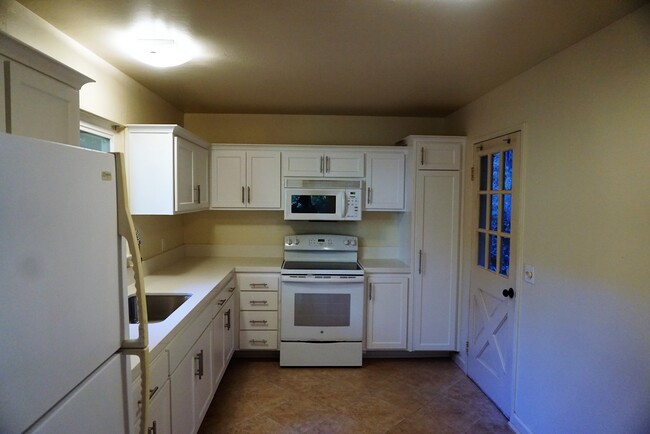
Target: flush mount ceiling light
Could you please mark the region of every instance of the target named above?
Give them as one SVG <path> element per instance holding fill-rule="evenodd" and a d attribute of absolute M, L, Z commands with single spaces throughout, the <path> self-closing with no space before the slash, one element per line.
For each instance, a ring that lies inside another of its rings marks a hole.
<path fill-rule="evenodd" d="M 144 63 L 152 66 L 161 68 L 177 66 L 185 63 L 191 60 L 197 53 L 196 45 L 187 33 L 174 29 L 167 25 L 159 21 L 142 21 L 133 27 L 125 41 L 126 46 L 132 57 Z"/>

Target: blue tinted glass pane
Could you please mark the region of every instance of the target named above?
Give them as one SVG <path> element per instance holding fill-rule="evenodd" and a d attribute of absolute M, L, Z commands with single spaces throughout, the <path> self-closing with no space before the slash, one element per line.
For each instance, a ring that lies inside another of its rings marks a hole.
<path fill-rule="evenodd" d="M 503 173 L 503 190 L 512 190 L 512 180 L 513 150 L 508 150 L 504 152 Z"/>
<path fill-rule="evenodd" d="M 489 271 L 496 271 L 497 265 L 497 235 L 489 235 Z"/>
<path fill-rule="evenodd" d="M 488 184 L 488 157 L 486 156 L 482 156 L 480 160 L 480 190 L 483 191 L 487 190 Z"/>
<path fill-rule="evenodd" d="M 490 199 L 491 203 L 490 216 L 490 230 L 494 230 L 494 231 L 498 230 L 498 225 L 499 203 L 499 195 L 495 194 L 492 194 Z"/>
<path fill-rule="evenodd" d="M 485 268 L 485 251 L 486 237 L 485 233 L 479 232 L 478 235 L 478 258 L 477 262 L 478 266 Z"/>
<path fill-rule="evenodd" d="M 483 194 L 479 196 L 479 228 L 484 229 L 486 229 L 487 211 L 487 195 Z"/>
<path fill-rule="evenodd" d="M 501 245 L 500 266 L 500 270 L 499 272 L 501 275 L 508 276 L 509 270 L 510 243 L 510 238 L 505 237 L 501 237 Z"/>
<path fill-rule="evenodd" d="M 511 229 L 511 208 L 512 194 L 503 194 L 502 215 L 502 232 L 510 233 Z"/>
<path fill-rule="evenodd" d="M 500 164 L 500 153 L 492 154 L 492 175 L 491 186 L 492 190 L 499 190 L 500 188 L 499 182 Z"/>
<path fill-rule="evenodd" d="M 110 140 L 107 138 L 83 131 L 80 131 L 80 147 L 105 152 L 110 152 Z"/>

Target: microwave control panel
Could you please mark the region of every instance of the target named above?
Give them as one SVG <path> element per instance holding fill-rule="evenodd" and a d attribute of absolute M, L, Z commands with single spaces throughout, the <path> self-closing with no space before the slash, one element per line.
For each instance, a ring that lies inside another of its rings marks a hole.
<path fill-rule="evenodd" d="M 345 220 L 361 220 L 361 190 L 347 190 L 345 195 L 346 205 L 346 213 L 344 217 Z"/>

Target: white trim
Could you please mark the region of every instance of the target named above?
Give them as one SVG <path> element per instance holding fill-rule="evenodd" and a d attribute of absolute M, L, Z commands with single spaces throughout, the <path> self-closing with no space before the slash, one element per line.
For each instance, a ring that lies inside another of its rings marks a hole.
<path fill-rule="evenodd" d="M 533 434 L 533 431 L 528 428 L 521 420 L 516 413 L 512 413 L 508 424 L 511 429 L 517 434 Z"/>

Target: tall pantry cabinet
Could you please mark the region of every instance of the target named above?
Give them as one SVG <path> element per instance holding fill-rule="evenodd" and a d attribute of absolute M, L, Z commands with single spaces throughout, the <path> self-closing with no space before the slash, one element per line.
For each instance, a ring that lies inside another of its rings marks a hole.
<path fill-rule="evenodd" d="M 458 350 L 456 340 L 460 206 L 460 182 L 461 154 L 464 143 L 464 137 L 409 136 L 406 140 L 414 151 L 415 171 L 413 250 L 413 289 L 411 346 L 413 350 L 448 351 Z"/>

